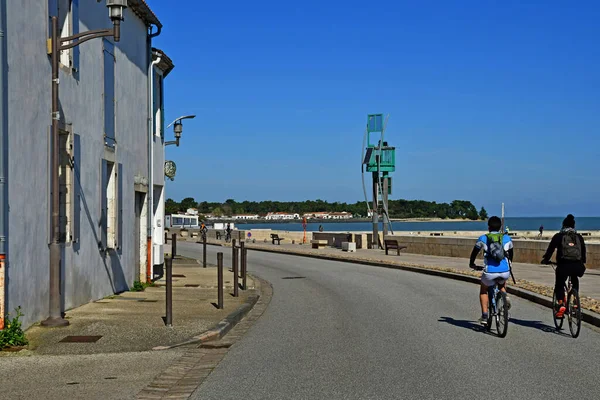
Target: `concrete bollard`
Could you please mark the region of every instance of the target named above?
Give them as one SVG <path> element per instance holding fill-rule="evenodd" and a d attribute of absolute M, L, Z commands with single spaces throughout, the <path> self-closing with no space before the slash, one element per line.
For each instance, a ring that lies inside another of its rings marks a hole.
<path fill-rule="evenodd" d="M 217 260 L 218 274 L 217 278 L 218 282 L 218 299 L 217 308 L 220 309 L 224 309 L 223 288 L 223 254 L 224 253 L 220 252 L 218 253 L 217 254 Z"/>
<path fill-rule="evenodd" d="M 165 325 L 168 327 L 172 327 L 172 259 L 166 257 L 165 261 L 166 271 L 166 310 Z"/>

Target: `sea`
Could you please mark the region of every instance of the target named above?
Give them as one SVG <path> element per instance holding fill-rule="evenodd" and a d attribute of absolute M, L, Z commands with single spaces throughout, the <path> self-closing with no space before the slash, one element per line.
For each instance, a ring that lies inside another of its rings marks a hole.
<path fill-rule="evenodd" d="M 408 232 L 419 231 L 487 231 L 487 221 L 452 221 L 442 222 L 438 221 L 416 222 L 398 222 L 392 222 L 393 231 L 404 231 Z M 560 230 L 564 217 L 507 217 L 504 224 L 512 231 L 537 231 L 542 224 L 545 230 L 553 231 Z M 308 222 L 306 231 L 318 231 L 321 225 L 324 231 L 337 232 L 366 232 L 372 230 L 372 222 Z M 244 223 L 236 222 L 236 226 L 242 229 L 267 229 L 293 231 L 303 231 L 302 222 L 256 223 Z M 580 231 L 600 230 L 600 217 L 581 217 L 576 219 L 576 229 Z M 379 228 L 382 229 L 382 223 Z"/>

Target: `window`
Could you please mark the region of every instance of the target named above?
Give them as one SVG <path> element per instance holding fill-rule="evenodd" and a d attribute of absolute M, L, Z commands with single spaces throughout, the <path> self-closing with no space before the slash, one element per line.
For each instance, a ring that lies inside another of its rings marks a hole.
<path fill-rule="evenodd" d="M 102 159 L 102 197 L 101 201 L 102 205 L 101 218 L 102 224 L 102 247 L 105 249 L 119 249 L 122 242 L 122 203 L 122 164 L 118 164 Z"/>
<path fill-rule="evenodd" d="M 60 130 L 59 135 L 59 221 L 60 241 L 64 243 L 72 242 L 73 236 L 73 223 L 74 200 L 73 192 L 74 194 L 73 153 L 73 149 L 72 134 L 67 130 Z"/>
<path fill-rule="evenodd" d="M 104 133 L 105 145 L 112 148 L 116 144 L 115 135 L 115 105 L 116 101 L 115 96 L 115 67 L 114 44 L 104 38 L 103 42 L 104 52 L 104 89 L 103 93 L 104 115 Z"/>
<path fill-rule="evenodd" d="M 55 16 L 58 17 L 59 36 L 62 38 L 79 33 L 79 0 L 48 0 L 48 37 L 51 37 L 52 31 L 51 18 Z M 61 52 L 59 60 L 62 66 L 71 69 L 72 73 L 77 73 L 79 66 L 79 49 L 76 47 Z"/>

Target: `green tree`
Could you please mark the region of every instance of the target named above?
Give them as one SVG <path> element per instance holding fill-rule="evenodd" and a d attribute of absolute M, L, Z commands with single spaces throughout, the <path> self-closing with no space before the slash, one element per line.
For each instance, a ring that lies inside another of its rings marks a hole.
<path fill-rule="evenodd" d="M 212 210 L 212 212 L 213 216 L 218 217 L 222 217 L 223 215 L 223 211 L 218 207 L 217 207 Z"/>
<path fill-rule="evenodd" d="M 479 218 L 482 220 L 487 220 L 488 218 L 488 214 L 485 208 L 483 207 L 482 206 L 479 212 Z"/>
<path fill-rule="evenodd" d="M 180 204 L 174 201 L 174 200 L 170 198 L 166 200 L 165 205 L 165 214 L 173 214 L 178 213 L 180 208 Z"/>
<path fill-rule="evenodd" d="M 187 197 L 182 200 L 180 204 L 180 211 L 184 212 L 188 210 L 187 209 L 191 208 L 195 208 L 197 206 L 197 202 L 191 197 Z"/>

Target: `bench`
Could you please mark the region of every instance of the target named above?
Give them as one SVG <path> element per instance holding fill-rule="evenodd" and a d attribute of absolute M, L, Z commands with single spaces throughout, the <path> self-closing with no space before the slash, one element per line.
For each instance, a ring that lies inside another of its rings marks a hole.
<path fill-rule="evenodd" d="M 443 233 L 439 232 L 434 232 L 429 234 L 431 235 L 429 236 L 443 236 Z"/>
<path fill-rule="evenodd" d="M 356 252 L 356 243 L 352 242 L 342 242 L 342 251 L 351 252 Z"/>
<path fill-rule="evenodd" d="M 385 246 L 385 254 L 388 255 L 389 248 L 390 249 L 396 249 L 397 251 L 397 255 L 400 255 L 400 251 L 407 248 L 407 246 L 400 245 L 398 241 L 399 240 L 391 239 L 386 239 L 384 240 Z"/>
<path fill-rule="evenodd" d="M 328 242 L 327 240 L 322 240 L 314 239 L 310 241 L 313 249 L 325 248 L 327 246 Z"/>
<path fill-rule="evenodd" d="M 591 236 L 591 233 L 589 232 L 580 232 L 581 236 Z"/>
<path fill-rule="evenodd" d="M 275 243 L 277 240 L 277 244 L 280 245 L 281 240 L 284 240 L 284 238 L 281 238 L 277 235 L 279 234 L 271 234 L 272 244 L 276 244 Z"/>

